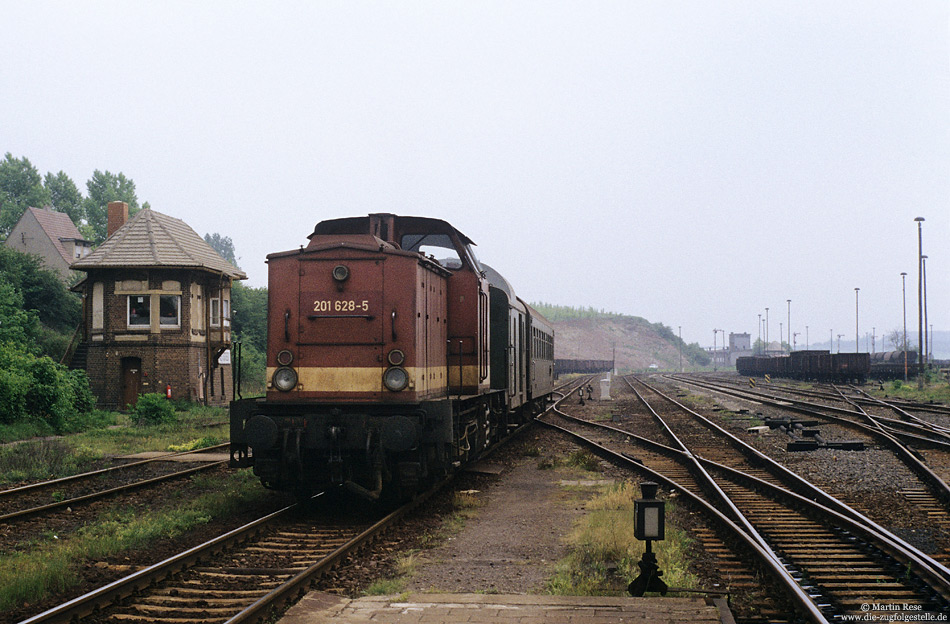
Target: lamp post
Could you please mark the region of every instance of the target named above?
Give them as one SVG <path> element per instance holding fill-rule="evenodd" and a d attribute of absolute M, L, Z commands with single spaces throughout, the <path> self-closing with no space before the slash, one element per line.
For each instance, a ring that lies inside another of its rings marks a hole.
<path fill-rule="evenodd" d="M 922 217 L 917 217 L 913 220 L 918 224 L 918 303 L 919 331 L 918 336 L 919 346 L 918 361 L 919 365 L 918 374 L 918 389 L 923 389 L 923 376 L 922 376 L 924 364 L 923 355 L 923 346 L 922 342 L 923 338 L 923 282 L 922 237 L 922 223 L 925 219 Z"/>
<path fill-rule="evenodd" d="M 791 300 L 787 298 L 787 325 L 786 325 L 788 332 L 789 340 L 788 338 L 788 343 L 791 347 L 793 341 L 792 336 L 792 330 L 790 320 L 790 306 Z"/>
<path fill-rule="evenodd" d="M 762 347 L 762 316 L 760 313 L 759 318 L 759 349 L 763 348 Z"/>
<path fill-rule="evenodd" d="M 924 338 L 923 343 L 925 347 L 924 358 L 925 365 L 929 368 L 932 358 L 932 354 L 930 346 L 930 334 L 928 330 L 928 316 L 927 293 L 926 265 L 927 255 L 921 255 L 923 278 L 923 303 L 924 325 Z"/>
<path fill-rule="evenodd" d="M 903 342 L 902 346 L 904 363 L 904 382 L 907 382 L 908 373 L 907 350 L 906 307 L 906 272 L 901 272 L 902 282 L 902 296 L 903 318 Z"/>
<path fill-rule="evenodd" d="M 837 337 L 837 352 L 840 353 L 840 340 L 843 335 L 844 334 L 838 334 Z"/>
<path fill-rule="evenodd" d="M 766 350 L 768 350 L 769 338 L 769 309 L 767 306 L 765 309 L 766 314 L 765 335 L 765 339 L 767 346 Z"/>
<path fill-rule="evenodd" d="M 634 534 L 635 538 L 646 541 L 645 550 L 642 558 L 638 563 L 641 574 L 628 585 L 628 592 L 633 596 L 643 596 L 646 591 L 657 592 L 664 596 L 667 592 L 668 588 L 661 578 L 663 572 L 659 569 L 656 557 L 652 550 L 652 541 L 665 539 L 665 502 L 656 498 L 658 483 L 647 481 L 640 484 L 643 498 L 634 500 L 635 528 Z"/>
<path fill-rule="evenodd" d="M 856 312 L 856 318 L 855 333 L 856 339 L 855 353 L 858 353 L 859 349 L 859 341 L 858 308 L 858 296 L 860 288 L 856 287 L 855 289 L 856 304 L 855 308 Z"/>
<path fill-rule="evenodd" d="M 714 328 L 713 330 L 714 334 L 714 344 L 712 352 L 713 363 L 714 365 L 714 372 L 717 371 L 717 347 L 716 349 L 717 341 L 718 329 Z"/>
<path fill-rule="evenodd" d="M 806 337 L 806 351 L 809 350 L 809 326 L 806 325 L 806 333 L 805 331 Z"/>

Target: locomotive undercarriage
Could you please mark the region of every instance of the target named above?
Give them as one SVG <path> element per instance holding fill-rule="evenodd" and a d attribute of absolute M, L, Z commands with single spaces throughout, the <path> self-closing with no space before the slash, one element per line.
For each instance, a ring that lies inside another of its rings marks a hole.
<path fill-rule="evenodd" d="M 322 488 L 338 486 L 357 496 L 371 500 L 407 498 L 446 475 L 449 471 L 471 461 L 508 432 L 527 420 L 523 410 L 508 412 L 502 392 L 408 405 L 324 405 L 276 403 L 254 399 L 232 402 L 231 467 L 251 467 L 266 488 L 295 492 L 302 498 Z"/>

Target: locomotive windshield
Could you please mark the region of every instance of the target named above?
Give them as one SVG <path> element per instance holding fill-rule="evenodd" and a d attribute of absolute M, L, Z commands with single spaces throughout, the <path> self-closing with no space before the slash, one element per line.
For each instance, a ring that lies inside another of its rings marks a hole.
<path fill-rule="evenodd" d="M 450 269 L 460 269 L 464 263 L 450 236 L 446 234 L 426 233 L 428 234 L 407 234 L 401 237 L 400 245 L 402 249 L 416 252 L 433 257 L 443 266 Z M 469 246 L 465 245 L 463 252 L 467 256 L 469 264 L 480 270 L 478 262 Z"/>

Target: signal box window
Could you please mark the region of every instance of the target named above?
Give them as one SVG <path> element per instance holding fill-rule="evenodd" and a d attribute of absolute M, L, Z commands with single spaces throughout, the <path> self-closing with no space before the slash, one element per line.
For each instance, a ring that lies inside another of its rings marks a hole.
<path fill-rule="evenodd" d="M 211 323 L 211 327 L 219 327 L 223 323 L 225 327 L 230 326 L 230 301 L 227 299 L 214 298 L 210 300 L 211 310 L 210 309 Z"/>
<path fill-rule="evenodd" d="M 147 295 L 130 295 L 128 298 L 128 327 L 133 328 L 148 328 L 150 325 L 150 297 Z"/>
<path fill-rule="evenodd" d="M 180 326 L 180 295 L 160 295 L 160 325 L 166 327 L 176 327 Z"/>

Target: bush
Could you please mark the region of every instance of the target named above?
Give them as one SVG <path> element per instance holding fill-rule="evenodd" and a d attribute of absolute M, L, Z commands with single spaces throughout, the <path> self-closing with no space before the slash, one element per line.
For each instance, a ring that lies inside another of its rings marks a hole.
<path fill-rule="evenodd" d="M 155 393 L 150 393 L 139 396 L 135 407 L 130 414 L 137 423 L 145 425 L 153 425 L 171 422 L 176 422 L 177 418 L 174 407 L 171 402 L 167 400 L 163 394 Z"/>
<path fill-rule="evenodd" d="M 79 412 L 65 421 L 63 428 L 63 433 L 77 433 L 97 429 L 103 429 L 117 424 L 117 420 L 116 413 L 97 410 L 89 410 L 91 411 Z"/>
<path fill-rule="evenodd" d="M 0 367 L 0 422 L 7 423 L 13 423 L 23 418 L 26 413 L 26 394 L 30 384 L 29 377 L 16 370 L 10 370 Z"/>

